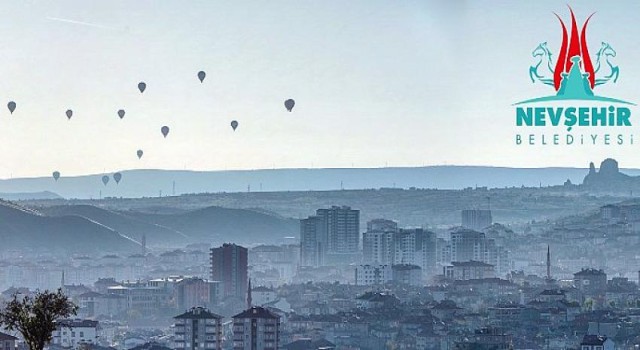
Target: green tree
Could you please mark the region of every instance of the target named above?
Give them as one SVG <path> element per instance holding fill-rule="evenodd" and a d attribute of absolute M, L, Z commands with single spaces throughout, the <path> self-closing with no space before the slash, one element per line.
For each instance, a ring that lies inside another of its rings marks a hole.
<path fill-rule="evenodd" d="M 30 350 L 42 350 L 51 340 L 53 331 L 56 329 L 56 321 L 76 314 L 77 307 L 59 288 L 56 292 L 49 292 L 47 289 L 43 292 L 38 291 L 34 296 L 27 296 L 20 298 L 15 293 L 12 300 L 8 302 L 0 312 L 0 324 L 10 331 L 19 331 L 23 337 Z"/>

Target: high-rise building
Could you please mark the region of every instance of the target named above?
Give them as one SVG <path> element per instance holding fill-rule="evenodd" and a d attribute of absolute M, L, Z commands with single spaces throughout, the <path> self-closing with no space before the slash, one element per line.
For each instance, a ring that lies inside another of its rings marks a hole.
<path fill-rule="evenodd" d="M 470 209 L 466 210 L 462 210 L 462 226 L 469 229 L 474 230 L 482 230 L 489 226 L 491 226 L 492 222 L 492 217 L 491 210 L 481 209 Z"/>
<path fill-rule="evenodd" d="M 436 264 L 437 258 L 436 241 L 436 237 L 435 233 L 419 228 L 414 229 L 401 229 L 397 232 L 393 234 L 393 264 L 405 264 L 416 265 L 420 267 L 424 275 L 430 276 L 438 272 Z"/>
<path fill-rule="evenodd" d="M 398 229 L 398 225 L 396 221 L 385 219 L 374 219 L 367 222 L 367 231 L 393 232 L 396 232 Z"/>
<path fill-rule="evenodd" d="M 217 315 L 202 307 L 195 307 L 188 311 L 175 317 L 174 338 L 174 349 L 179 350 L 222 350 L 222 316 Z"/>
<path fill-rule="evenodd" d="M 398 232 L 398 226 L 396 222 L 390 220 L 380 219 L 375 219 L 367 223 L 367 231 L 363 235 L 363 262 L 367 264 L 391 264 L 393 257 L 393 234 Z"/>
<path fill-rule="evenodd" d="M 485 257 L 482 261 L 489 264 L 494 265 L 496 274 L 503 277 L 507 274 L 512 270 L 510 255 L 510 252 L 502 246 L 497 245 L 496 241 L 493 239 L 485 239 Z"/>
<path fill-rule="evenodd" d="M 211 249 L 210 258 L 211 256 L 211 279 L 214 281 L 220 281 L 222 289 L 220 295 L 223 297 L 236 297 L 242 300 L 246 298 L 248 272 L 247 248 L 233 244 L 224 243 L 221 247 Z"/>
<path fill-rule="evenodd" d="M 451 243 L 443 238 L 437 238 L 436 244 L 437 248 L 437 263 L 442 266 L 450 264 L 451 260 Z"/>
<path fill-rule="evenodd" d="M 277 350 L 279 347 L 280 321 L 280 316 L 263 307 L 252 307 L 232 317 L 233 319 L 233 350 Z"/>
<path fill-rule="evenodd" d="M 316 267 L 324 265 L 327 246 L 327 235 L 326 224 L 324 220 L 317 216 L 311 216 L 306 219 L 300 219 L 300 265 L 307 267 Z"/>
<path fill-rule="evenodd" d="M 318 209 L 315 214 L 326 222 L 327 238 L 327 254 L 353 254 L 358 252 L 359 248 L 360 229 L 359 210 L 354 210 L 347 206 L 338 207 L 334 206 L 328 209 Z"/>
<path fill-rule="evenodd" d="M 311 216 L 300 221 L 301 259 L 301 266 L 310 266 L 314 267 L 321 266 L 331 263 L 340 263 L 353 261 L 359 252 L 359 211 L 346 206 L 340 207 L 334 206 L 328 209 L 318 209 L 315 216 Z"/>
<path fill-rule="evenodd" d="M 485 261 L 486 242 L 484 233 L 466 229 L 463 229 L 451 232 L 451 262 L 478 261 Z"/>

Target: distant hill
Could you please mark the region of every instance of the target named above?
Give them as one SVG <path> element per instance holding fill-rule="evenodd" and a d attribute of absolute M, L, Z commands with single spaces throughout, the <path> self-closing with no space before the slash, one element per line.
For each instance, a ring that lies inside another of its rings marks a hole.
<path fill-rule="evenodd" d="M 54 217 L 45 215 L 37 211 L 19 206 L 3 200 L 0 204 L 0 242 L 2 248 L 6 250 L 16 249 L 28 251 L 67 252 L 87 252 L 98 251 L 102 252 L 115 251 L 139 251 L 139 244 L 131 240 L 112 229 L 99 223 L 84 217 L 75 215 L 69 215 Z"/>
<path fill-rule="evenodd" d="M 34 200 L 55 199 L 61 199 L 64 198 L 55 193 L 48 191 L 43 191 L 41 192 L 31 192 L 9 193 L 0 193 L 0 199 L 3 199 L 9 201 Z"/>
<path fill-rule="evenodd" d="M 58 206 L 39 208 L 39 211 L 48 215 L 57 217 L 70 216 L 78 216 L 86 218 L 111 228 L 140 242 L 144 234 L 150 246 L 174 247 L 184 245 L 186 241 L 190 241 L 188 237 L 182 233 L 170 228 L 151 222 L 143 221 L 128 213 L 109 210 L 90 205 L 56 205 Z"/>
<path fill-rule="evenodd" d="M 621 195 L 594 195 L 577 185 L 562 186 L 497 189 L 436 190 L 420 189 L 407 190 L 395 189 L 360 190 L 216 193 L 162 197 L 127 199 L 112 198 L 101 200 L 69 200 L 29 201 L 22 204 L 37 208 L 66 204 L 98 206 L 130 215 L 146 222 L 154 222 L 183 233 L 195 239 L 203 231 L 224 234 L 224 230 L 213 230 L 221 225 L 227 217 L 221 216 L 219 222 L 211 223 L 211 230 L 204 224 L 195 234 L 191 232 L 189 222 L 182 222 L 184 218 L 192 219 L 195 227 L 199 225 L 198 211 L 214 206 L 226 208 L 244 209 L 252 213 L 247 217 L 253 217 L 257 214 L 264 214 L 265 220 L 287 222 L 287 218 L 304 218 L 315 213 L 316 209 L 329 207 L 333 205 L 347 205 L 360 210 L 361 229 L 366 229 L 367 220 L 379 218 L 393 219 L 403 226 L 438 225 L 461 225 L 461 209 L 491 208 L 494 221 L 505 224 L 544 220 L 566 216 L 597 208 L 606 204 L 627 199 L 629 194 Z M 261 240 L 268 238 L 276 240 L 282 237 L 279 229 L 256 237 Z M 224 235 L 222 239 L 232 241 L 239 237 L 246 237 L 245 233 L 239 230 L 229 230 L 230 235 L 241 232 L 240 236 Z M 294 221 L 293 237 L 299 237 L 298 221 Z M 223 212 L 230 209 L 220 209 L 211 211 Z"/>
<path fill-rule="evenodd" d="M 201 209 L 175 214 L 161 214 L 136 212 L 132 211 L 128 214 L 143 221 L 171 228 L 188 236 L 187 243 L 205 242 L 220 243 L 232 241 L 236 243 L 245 244 L 274 243 L 281 240 L 285 237 L 299 235 L 299 220 L 286 219 L 265 212 L 248 209 L 234 209 L 218 207 L 207 207 Z"/>
<path fill-rule="evenodd" d="M 237 243 L 248 244 L 277 242 L 285 237 L 298 235 L 299 224 L 297 220 L 286 219 L 267 212 L 247 209 L 233 209 L 218 207 L 208 207 L 196 210 L 174 211 L 159 211 L 152 208 L 145 208 L 141 210 L 126 210 L 121 211 L 105 209 L 90 205 L 83 204 L 79 205 L 57 205 L 49 207 L 44 206 L 34 207 L 41 213 L 55 217 L 66 217 L 71 216 L 82 217 L 101 224 L 140 241 L 145 234 L 148 247 L 170 247 L 183 246 L 199 242 L 220 243 L 232 240 Z"/>
<path fill-rule="evenodd" d="M 562 185 L 567 179 L 576 184 L 580 183 L 589 169 L 583 168 L 510 168 L 475 166 L 430 166 L 426 167 L 306 169 L 286 169 L 231 171 L 212 171 L 134 170 L 122 171 L 122 181 L 117 186 L 113 180 L 105 187 L 101 181 L 102 174 L 72 177 L 61 177 L 57 182 L 50 178 L 29 178 L 0 180 L 0 192 L 19 192 L 52 191 L 66 198 L 95 199 L 102 197 L 156 197 L 160 195 L 173 195 L 175 186 L 175 194 L 229 192 L 321 191 L 345 189 L 400 188 L 419 188 L 460 189 L 468 187 L 484 186 L 494 188 L 527 186 L 532 187 L 554 185 Z M 622 170 L 629 175 L 640 175 L 640 171 L 636 169 Z"/>

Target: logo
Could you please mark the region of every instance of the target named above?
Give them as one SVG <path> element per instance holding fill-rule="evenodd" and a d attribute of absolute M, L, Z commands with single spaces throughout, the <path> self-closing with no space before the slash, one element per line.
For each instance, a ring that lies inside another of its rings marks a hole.
<path fill-rule="evenodd" d="M 623 100 L 597 94 L 598 88 L 603 85 L 617 83 L 620 76 L 620 69 L 615 63 L 616 52 L 608 42 L 602 41 L 594 55 L 590 56 L 587 34 L 588 25 L 594 14 L 590 14 L 579 29 L 573 10 L 569 7 L 571 20 L 570 31 L 560 16 L 554 13 L 559 22 L 561 31 L 561 43 L 556 56 L 550 48 L 547 41 L 541 43 L 531 52 L 535 63 L 528 69 L 531 82 L 555 90 L 554 94 L 525 100 L 516 103 L 516 126 L 521 127 L 565 127 L 569 133 L 577 126 L 593 132 L 593 127 L 631 127 L 631 107 L 636 104 Z M 577 135 L 569 134 L 537 135 L 529 134 L 527 138 L 529 142 L 520 134 L 516 134 L 516 144 L 549 144 L 550 139 L 552 144 L 606 144 L 633 144 L 633 135 L 590 133 L 586 139 L 584 134 Z M 535 141 L 541 138 L 542 143 Z"/>

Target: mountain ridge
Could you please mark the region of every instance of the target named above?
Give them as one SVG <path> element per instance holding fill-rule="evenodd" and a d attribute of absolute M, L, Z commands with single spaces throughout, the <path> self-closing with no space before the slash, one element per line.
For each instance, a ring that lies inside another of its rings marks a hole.
<path fill-rule="evenodd" d="M 524 168 L 478 166 L 441 165 L 424 167 L 346 168 L 309 168 L 210 171 L 144 169 L 119 171 L 122 175 L 122 181 L 117 185 L 112 180 L 105 187 L 101 181 L 102 174 L 62 177 L 57 182 L 50 178 L 39 177 L 33 178 L 17 178 L 0 180 L 0 192 L 28 192 L 47 191 L 54 192 L 65 198 L 91 199 L 111 197 L 138 198 L 197 193 L 315 191 L 347 189 L 396 188 L 422 188 L 461 189 L 469 187 L 477 187 L 502 188 L 507 187 L 561 185 L 568 179 L 573 183 L 580 183 L 589 169 L 565 167 Z M 640 169 L 620 169 L 630 175 L 640 175 Z"/>

